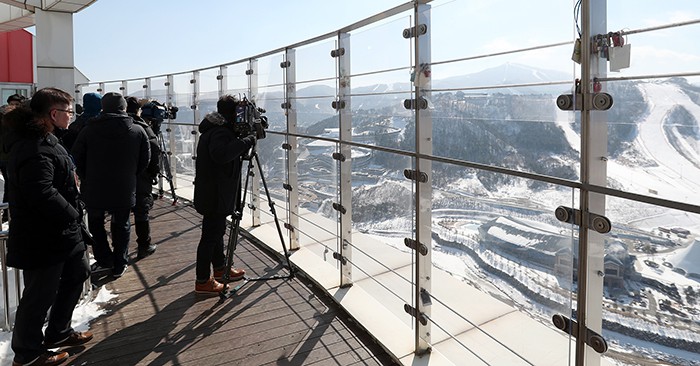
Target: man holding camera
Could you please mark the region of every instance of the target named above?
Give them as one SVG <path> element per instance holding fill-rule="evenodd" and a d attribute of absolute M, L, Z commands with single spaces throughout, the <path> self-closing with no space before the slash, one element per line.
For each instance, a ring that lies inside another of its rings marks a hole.
<path fill-rule="evenodd" d="M 149 211 L 153 207 L 154 201 L 152 193 L 152 187 L 160 171 L 159 163 L 161 151 L 155 134 L 151 128 L 150 124 L 141 117 L 141 102 L 133 96 L 126 97 L 127 106 L 126 112 L 133 120 L 135 124 L 141 126 L 147 134 L 150 150 L 150 157 L 147 169 L 137 175 L 136 190 L 136 203 L 132 210 L 134 215 L 134 224 L 136 233 L 137 251 L 137 258 L 140 259 L 146 258 L 155 252 L 157 247 L 152 241 L 150 234 L 150 224 Z"/>
<path fill-rule="evenodd" d="M 197 212 L 203 215 L 201 236 L 197 251 L 195 292 L 205 294 L 218 294 L 226 287 L 219 282 L 224 276 L 226 268 L 224 250 L 224 237 L 226 230 L 226 217 L 234 213 L 241 189 L 241 175 L 242 159 L 256 143 L 255 129 L 248 136 L 240 136 L 235 127 L 236 109 L 239 102 L 232 95 L 224 95 L 217 101 L 217 111 L 207 115 L 199 126 L 200 138 L 197 151 L 194 199 L 194 205 Z M 245 274 L 245 270 L 230 268 L 229 279 L 234 281 L 242 279 Z M 209 272 L 212 266 L 214 270 L 214 276 Z"/>

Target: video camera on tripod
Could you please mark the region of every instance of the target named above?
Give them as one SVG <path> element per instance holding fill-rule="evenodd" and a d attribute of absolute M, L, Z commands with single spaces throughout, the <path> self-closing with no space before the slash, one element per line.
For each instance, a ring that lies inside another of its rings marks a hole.
<path fill-rule="evenodd" d="M 160 132 L 161 123 L 166 119 L 176 119 L 179 108 L 175 106 L 168 106 L 155 100 L 144 104 L 141 108 L 141 117 L 150 121 L 151 123 L 151 127 L 157 136 Z"/>
<path fill-rule="evenodd" d="M 240 100 L 236 106 L 233 124 L 233 130 L 239 138 L 251 135 L 251 134 L 255 133 L 257 139 L 264 139 L 266 135 L 265 131 L 269 126 L 268 120 L 266 116 L 262 115 L 267 110 L 256 106 L 255 102 L 249 100 L 244 96 L 242 100 Z"/>

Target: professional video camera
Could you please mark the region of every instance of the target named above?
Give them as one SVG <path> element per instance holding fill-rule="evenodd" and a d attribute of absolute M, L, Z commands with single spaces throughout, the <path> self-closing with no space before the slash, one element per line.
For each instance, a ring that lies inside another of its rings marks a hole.
<path fill-rule="evenodd" d="M 160 127 L 162 122 L 166 119 L 176 119 L 176 116 L 179 109 L 175 106 L 168 106 L 164 104 L 157 101 L 150 101 L 141 107 L 141 117 L 150 121 L 151 123 L 151 127 L 156 134 L 160 134 Z"/>
<path fill-rule="evenodd" d="M 262 115 L 266 110 L 256 106 L 255 102 L 248 100 L 246 97 L 239 101 L 236 107 L 236 113 L 233 124 L 233 131 L 240 137 L 251 135 L 254 131 L 257 139 L 264 139 L 266 136 L 265 131 L 269 126 L 267 117 Z"/>

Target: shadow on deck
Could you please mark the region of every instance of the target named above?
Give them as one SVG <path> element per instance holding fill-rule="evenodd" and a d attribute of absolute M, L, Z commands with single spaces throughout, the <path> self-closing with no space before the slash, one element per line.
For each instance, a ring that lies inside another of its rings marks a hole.
<path fill-rule="evenodd" d="M 132 262 L 122 278 L 96 284 L 104 285 L 119 297 L 105 308 L 109 311 L 89 324 L 96 337 L 82 349 L 74 350 L 67 364 L 74 365 L 352 365 L 393 365 L 392 359 L 357 326 L 329 299 L 303 278 L 248 282 L 232 298 L 222 301 L 216 296 L 194 295 L 195 259 L 200 232 L 201 218 L 185 200 L 172 207 L 169 201 L 159 199 L 151 213 L 152 238 L 159 246 L 155 255 L 136 261 L 133 227 L 130 250 Z M 247 240 L 241 240 L 236 251 L 235 263 L 253 277 L 287 273 L 277 260 Z"/>

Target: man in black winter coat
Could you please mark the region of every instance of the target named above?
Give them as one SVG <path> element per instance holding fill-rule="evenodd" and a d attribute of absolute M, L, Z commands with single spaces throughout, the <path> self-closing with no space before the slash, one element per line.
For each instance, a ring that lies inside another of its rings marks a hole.
<path fill-rule="evenodd" d="M 102 113 L 96 118 L 88 122 L 78 135 L 72 150 L 81 184 L 81 196 L 86 205 L 88 216 L 88 227 L 94 238 L 93 252 L 96 262 L 93 268 L 94 272 L 101 273 L 111 268 L 113 278 L 121 277 L 126 270 L 128 261 L 128 248 L 130 232 L 130 212 L 136 202 L 135 197 L 137 176 L 145 170 L 149 162 L 150 150 L 147 135 L 143 128 L 134 123 L 133 119 L 126 114 L 126 101 L 120 93 L 109 92 L 102 97 Z M 109 245 L 105 228 L 105 218 L 107 213 L 111 214 L 111 231 L 113 252 Z"/>
<path fill-rule="evenodd" d="M 197 251 L 195 293 L 214 294 L 224 290 L 224 285 L 219 283 L 225 272 L 225 256 L 223 250 L 223 238 L 226 231 L 226 217 L 234 212 L 240 189 L 242 157 L 255 145 L 257 139 L 253 135 L 241 138 L 233 131 L 233 124 L 237 102 L 230 94 L 221 97 L 217 103 L 217 112 L 208 114 L 199 125 L 200 138 L 197 148 L 194 200 L 195 208 L 203 217 L 200 242 Z M 244 270 L 232 268 L 228 277 L 232 280 L 241 280 L 245 274 Z M 210 265 L 214 270 L 214 278 L 211 277 Z"/>
<path fill-rule="evenodd" d="M 137 237 L 137 256 L 140 260 L 154 253 L 156 249 L 156 245 L 151 242 L 150 231 L 149 212 L 153 205 L 152 186 L 160 171 L 159 163 L 160 153 L 157 138 L 150 125 L 140 116 L 141 112 L 141 105 L 136 97 L 127 97 L 127 113 L 134 121 L 138 125 L 144 129 L 148 137 L 150 152 L 150 159 L 147 169 L 137 176 L 136 191 L 136 202 L 133 209 L 134 217 L 134 224 Z"/>
<path fill-rule="evenodd" d="M 9 201 L 12 219 L 9 230 L 7 265 L 23 270 L 24 290 L 17 310 L 11 348 L 15 353 L 13 365 L 54 365 L 65 361 L 68 356 L 68 352 L 51 352 L 46 349 L 84 344 L 93 338 L 91 332 L 76 332 L 71 326 L 71 320 L 74 309 L 81 296 L 84 281 L 89 277 L 90 271 L 80 227 L 81 214 L 78 207 L 78 192 L 72 159 L 53 133 L 56 129 L 65 129 L 73 113 L 70 94 L 56 88 L 43 88 L 33 96 L 29 109 L 25 106 L 19 107 L 6 114 L 3 120 L 9 130 L 3 141 L 9 149 L 8 172 L 10 191 Z M 49 307 L 51 311 L 44 336 L 42 329 Z"/>
<path fill-rule="evenodd" d="M 90 120 L 98 116 L 101 110 L 101 94 L 93 92 L 83 95 L 83 111 L 68 127 L 61 138 L 64 147 L 70 152 L 72 151 L 72 147 L 80 131 L 88 122 Z"/>

